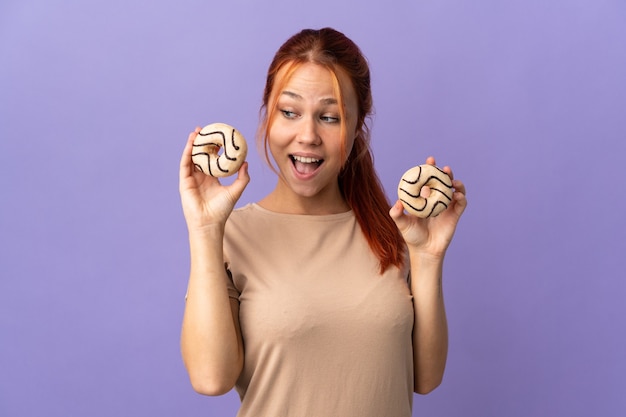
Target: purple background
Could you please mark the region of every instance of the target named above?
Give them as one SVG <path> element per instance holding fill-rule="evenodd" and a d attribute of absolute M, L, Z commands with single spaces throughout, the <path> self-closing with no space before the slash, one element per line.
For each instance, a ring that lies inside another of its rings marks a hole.
<path fill-rule="evenodd" d="M 376 111 L 373 133 L 377 168 L 392 199 L 401 173 L 433 154 L 466 182 L 470 204 L 447 257 L 445 282 L 451 341 L 447 372 L 442 386 L 429 396 L 416 396 L 414 416 L 512 417 L 547 416 L 626 416 L 626 373 L 624 215 L 624 173 L 626 130 L 626 2 L 619 0 L 354 1 L 320 0 L 314 2 L 67 0 L 2 0 L 0 7 L 0 416 L 233 416 L 239 401 L 234 393 L 213 399 L 193 393 L 179 356 L 179 334 L 188 269 L 186 232 L 177 191 L 178 162 L 187 134 L 193 127 L 219 121 L 236 125 L 251 142 L 254 136 L 265 72 L 274 51 L 289 36 L 303 27 L 335 26 L 357 41 L 371 62 Z M 252 180 L 240 204 L 258 199 L 274 186 L 274 176 L 252 148 L 250 159 Z"/>

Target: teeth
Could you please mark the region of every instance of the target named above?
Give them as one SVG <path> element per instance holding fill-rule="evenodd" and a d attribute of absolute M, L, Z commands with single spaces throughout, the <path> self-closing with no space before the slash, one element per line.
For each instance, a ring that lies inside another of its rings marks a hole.
<path fill-rule="evenodd" d="M 308 157 L 305 157 L 293 155 L 294 156 L 292 156 L 294 160 L 303 163 L 317 163 L 321 160 L 317 159 Z"/>

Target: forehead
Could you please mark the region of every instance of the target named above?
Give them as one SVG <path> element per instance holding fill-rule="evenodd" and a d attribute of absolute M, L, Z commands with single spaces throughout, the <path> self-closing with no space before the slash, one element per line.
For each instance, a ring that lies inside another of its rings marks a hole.
<path fill-rule="evenodd" d="M 326 67 L 318 64 L 307 62 L 296 67 L 294 71 L 289 71 L 289 67 L 284 67 L 278 72 L 275 86 L 281 89 L 275 93 L 286 95 L 305 93 L 316 96 L 321 99 L 333 98 L 339 101 L 339 94 L 347 106 L 356 104 L 356 96 L 350 79 L 346 73 L 340 69 L 336 69 L 333 71 Z M 338 86 L 341 91 L 336 91 L 335 80 L 336 75 Z"/>

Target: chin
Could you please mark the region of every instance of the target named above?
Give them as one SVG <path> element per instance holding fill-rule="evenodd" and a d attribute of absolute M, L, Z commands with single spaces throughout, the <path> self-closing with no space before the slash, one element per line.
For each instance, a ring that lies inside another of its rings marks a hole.
<path fill-rule="evenodd" d="M 298 197 L 309 199 L 319 196 L 320 192 L 320 191 L 316 189 L 304 188 L 297 188 L 293 190 Z"/>

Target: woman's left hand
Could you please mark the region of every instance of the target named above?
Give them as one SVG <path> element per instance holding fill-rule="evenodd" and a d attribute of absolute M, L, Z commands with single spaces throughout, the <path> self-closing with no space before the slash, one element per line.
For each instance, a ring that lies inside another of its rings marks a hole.
<path fill-rule="evenodd" d="M 426 255 L 443 258 L 455 232 L 457 224 L 467 205 L 465 186 L 461 181 L 454 179 L 451 167 L 446 166 L 442 169 L 451 177 L 454 190 L 452 202 L 448 208 L 435 217 L 429 218 L 419 218 L 405 212 L 402 203 L 398 200 L 391 208 L 389 214 L 395 222 L 405 241 L 410 251 L 418 251 Z M 427 164 L 436 165 L 435 160 L 432 156 L 426 159 Z"/>

